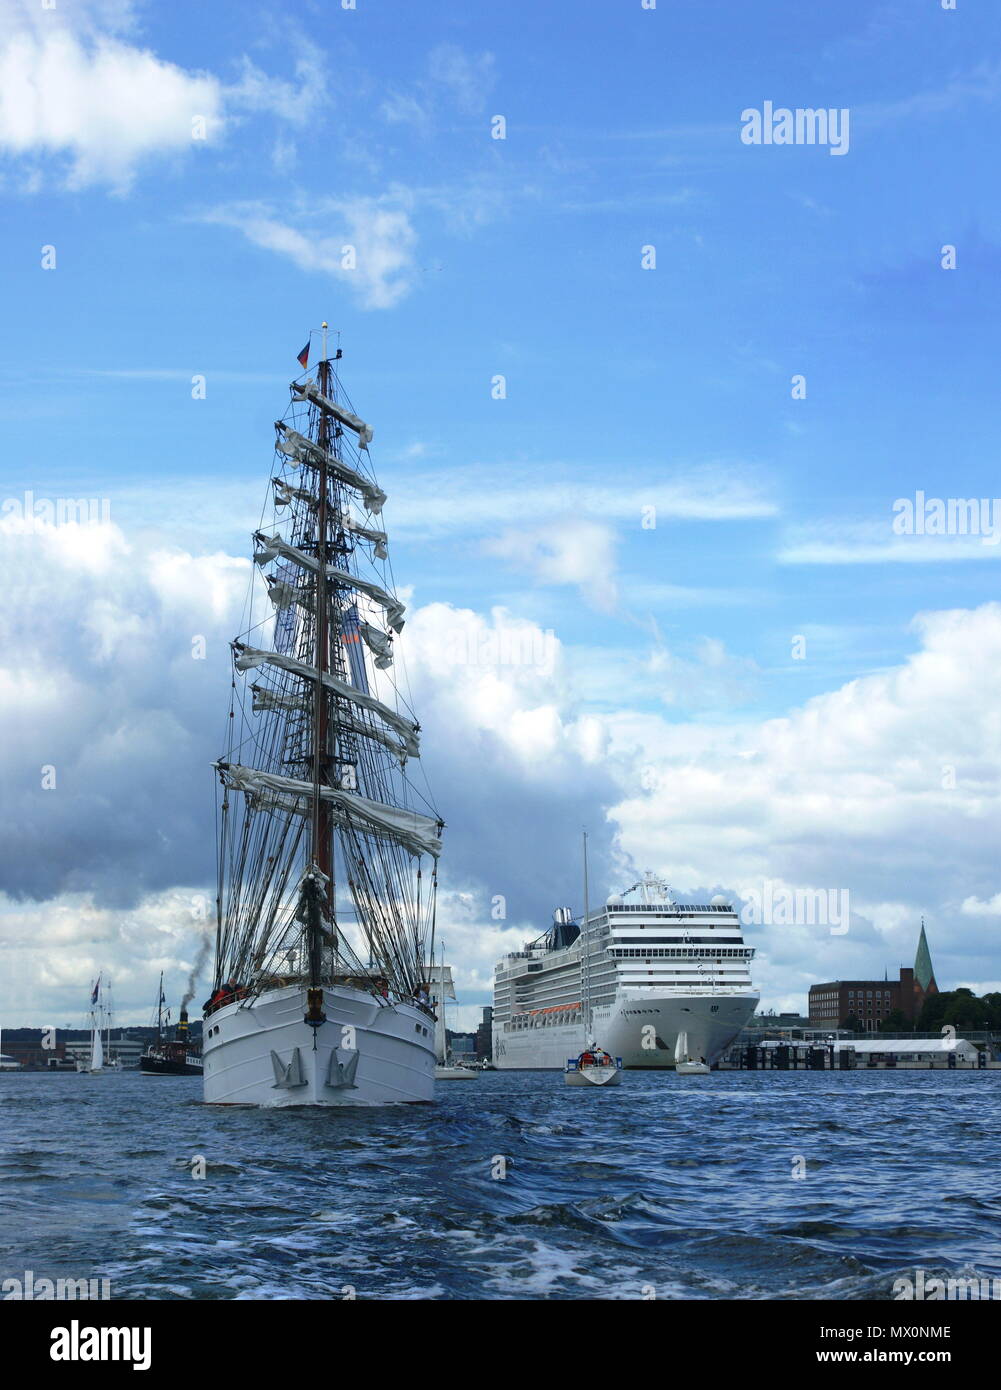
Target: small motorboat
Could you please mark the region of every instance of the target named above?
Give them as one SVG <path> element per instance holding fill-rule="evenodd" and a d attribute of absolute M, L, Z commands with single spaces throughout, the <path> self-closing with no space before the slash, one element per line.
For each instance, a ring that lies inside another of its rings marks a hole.
<path fill-rule="evenodd" d="M 677 1073 L 688 1075 L 709 1075 L 710 1067 L 706 1062 L 704 1056 L 697 1059 L 689 1052 L 688 1037 L 687 1032 L 680 1032 L 677 1037 L 675 1052 L 675 1069 Z"/>
<path fill-rule="evenodd" d="M 564 1080 L 567 1085 L 578 1086 L 604 1086 L 618 1084 L 621 1078 L 622 1060 L 614 1057 L 592 1043 L 578 1057 L 568 1059 L 564 1071 Z"/>

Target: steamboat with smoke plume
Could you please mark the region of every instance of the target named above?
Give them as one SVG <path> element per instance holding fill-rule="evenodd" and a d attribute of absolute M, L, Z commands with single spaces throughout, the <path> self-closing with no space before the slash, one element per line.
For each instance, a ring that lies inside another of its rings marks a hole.
<path fill-rule="evenodd" d="M 189 989 L 181 1003 L 179 1022 L 173 1030 L 173 1037 L 168 1038 L 164 1029 L 169 1029 L 169 1011 L 165 1023 L 163 1012 L 165 997 L 163 991 L 163 976 L 161 972 L 157 1008 L 157 1037 L 147 1048 L 140 1060 L 140 1071 L 152 1075 L 182 1075 L 202 1077 L 203 1073 L 202 1057 L 191 1041 L 187 1008 L 193 989 L 193 981 L 189 981 Z"/>

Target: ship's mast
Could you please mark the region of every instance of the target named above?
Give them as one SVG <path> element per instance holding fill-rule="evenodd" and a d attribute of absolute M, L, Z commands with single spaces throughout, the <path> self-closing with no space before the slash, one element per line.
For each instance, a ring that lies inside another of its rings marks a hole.
<path fill-rule="evenodd" d="M 317 686 L 314 702 L 313 761 L 314 803 L 313 811 L 312 862 L 323 878 L 313 885 L 307 923 L 310 986 L 314 988 L 322 984 L 322 918 L 333 921 L 332 829 L 330 811 L 319 794 L 328 762 L 328 740 L 329 706 L 323 678 L 329 667 L 329 593 L 327 577 L 328 471 L 329 420 L 325 410 L 319 409 L 318 440 L 319 449 L 316 548 L 317 570 L 315 601 L 315 621 Z M 326 397 L 330 396 L 330 366 L 327 356 L 327 325 L 324 321 L 321 359 L 318 370 L 320 392 Z"/>

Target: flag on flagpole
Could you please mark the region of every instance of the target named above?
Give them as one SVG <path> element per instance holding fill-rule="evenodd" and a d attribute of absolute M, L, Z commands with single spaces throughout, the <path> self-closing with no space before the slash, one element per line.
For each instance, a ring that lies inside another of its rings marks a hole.
<path fill-rule="evenodd" d="M 297 356 L 297 359 L 305 371 L 307 367 L 310 348 L 310 344 L 308 341 L 307 343 Z"/>

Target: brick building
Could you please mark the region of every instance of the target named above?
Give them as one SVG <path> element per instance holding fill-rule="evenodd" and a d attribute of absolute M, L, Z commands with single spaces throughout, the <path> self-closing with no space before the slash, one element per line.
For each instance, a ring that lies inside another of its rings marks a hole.
<path fill-rule="evenodd" d="M 864 1031 L 878 1031 L 879 1024 L 898 1009 L 910 1023 L 916 1022 L 926 997 L 938 992 L 926 937 L 923 920 L 913 968 L 900 967 L 898 980 L 851 980 L 827 982 L 811 986 L 809 992 L 809 1018 L 812 1026 L 838 1028 L 850 1015 L 859 1018 Z"/>
<path fill-rule="evenodd" d="M 66 1058 L 65 1047 L 66 1031 L 61 1029 L 57 1035 L 53 1030 L 18 1028 L 4 1030 L 2 1036 L 2 1052 L 22 1065 L 33 1068 L 47 1067 L 64 1062 Z M 43 1047 L 43 1037 L 53 1045 L 47 1048 Z"/>

